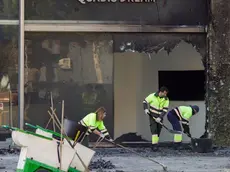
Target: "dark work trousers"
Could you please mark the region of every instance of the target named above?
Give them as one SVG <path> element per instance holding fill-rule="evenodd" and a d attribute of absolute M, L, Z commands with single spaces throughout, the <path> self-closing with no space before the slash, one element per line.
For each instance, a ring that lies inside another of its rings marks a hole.
<path fill-rule="evenodd" d="M 152 135 L 157 134 L 159 138 L 161 132 L 162 126 L 162 125 L 158 123 L 151 117 L 149 117 L 150 127 L 151 133 Z"/>
<path fill-rule="evenodd" d="M 180 123 L 179 118 L 174 110 L 171 110 L 167 115 L 167 117 L 173 128 L 173 130 L 178 131 L 182 131 L 182 129 Z"/>
<path fill-rule="evenodd" d="M 87 134 L 84 139 L 81 143 L 83 145 L 87 147 L 89 147 L 89 136 Z"/>
<path fill-rule="evenodd" d="M 75 138 L 72 138 L 74 141 L 81 142 L 81 144 L 85 145 L 83 146 L 88 146 L 88 142 L 87 139 L 88 141 L 88 136 L 86 135 L 87 131 L 88 128 L 80 124 L 79 123 L 76 127 L 76 134 Z"/>

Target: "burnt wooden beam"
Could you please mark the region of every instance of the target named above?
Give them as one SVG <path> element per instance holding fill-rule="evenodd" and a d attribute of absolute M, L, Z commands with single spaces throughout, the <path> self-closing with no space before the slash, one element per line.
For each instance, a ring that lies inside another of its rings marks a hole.
<path fill-rule="evenodd" d="M 146 23 L 143 22 L 140 24 L 136 22 L 132 22 L 116 21 L 88 21 L 80 20 L 82 21 L 55 20 L 25 20 L 25 31 L 40 32 L 121 32 L 126 32 L 153 33 L 206 33 L 207 31 L 207 26 L 205 25 L 150 25 Z M 19 25 L 19 21 L 17 20 L 0 20 L 0 25 Z"/>
<path fill-rule="evenodd" d="M 34 21 L 29 20 L 25 21 L 25 31 L 46 32 L 124 32 L 157 33 L 206 33 L 207 31 L 207 27 L 203 25 L 188 26 L 184 25 L 151 25 L 143 24 L 145 23 L 140 24 L 136 24 L 132 22 L 113 21 L 54 21 L 56 20 L 50 21 L 37 20 L 35 21 Z"/>

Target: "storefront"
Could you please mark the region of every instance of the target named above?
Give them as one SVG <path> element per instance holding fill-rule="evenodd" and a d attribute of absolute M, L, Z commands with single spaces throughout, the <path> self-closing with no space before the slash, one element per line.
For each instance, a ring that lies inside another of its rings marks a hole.
<path fill-rule="evenodd" d="M 5 73 L 10 81 L 3 92 L 9 92 L 13 95 L 12 108 L 8 111 L 13 115 L 4 115 L 8 118 L 1 118 L 1 124 L 11 123 L 15 126 L 23 127 L 24 122 L 36 123 L 45 127 L 49 119 L 47 111 L 50 106 L 50 98 L 52 93 L 55 108 L 60 112 L 61 100 L 65 100 L 65 116 L 73 120 L 78 120 L 88 113 L 103 105 L 108 111 L 108 116 L 105 122 L 112 136 L 117 137 L 128 132 L 136 132 L 148 139 L 149 135 L 148 123 L 142 120 L 142 100 L 149 92 L 156 91 L 159 86 L 158 71 L 205 70 L 206 40 L 207 25 L 206 12 L 206 2 L 197 0 L 193 2 L 178 0 L 174 2 L 170 0 L 165 4 L 159 3 L 162 11 L 158 12 L 156 4 L 123 4 L 119 3 L 113 4 L 89 4 L 83 5 L 75 0 L 62 1 L 64 0 L 53 1 L 21 0 L 19 5 L 15 0 L 3 0 L 2 3 L 4 11 L 0 21 L 2 39 L 1 43 L 2 59 L 9 59 L 4 62 L 1 73 Z M 171 107 L 181 104 L 188 104 L 196 100 L 202 108 L 201 122 L 193 128 L 199 128 L 198 135 L 203 133 L 206 116 L 205 99 L 173 100 Z M 189 9 L 178 11 L 179 6 L 174 9 L 169 7 L 176 4 L 187 5 Z M 189 51 L 189 55 L 182 65 L 177 65 Z M 167 133 L 162 135 L 163 141 L 168 139 Z M 168 58 L 163 54 L 170 51 Z M 174 47 L 179 45 L 179 48 L 174 51 Z M 169 61 L 165 64 L 160 60 Z M 204 10 L 197 11 L 202 6 Z M 194 49 L 192 45 L 199 47 Z"/>

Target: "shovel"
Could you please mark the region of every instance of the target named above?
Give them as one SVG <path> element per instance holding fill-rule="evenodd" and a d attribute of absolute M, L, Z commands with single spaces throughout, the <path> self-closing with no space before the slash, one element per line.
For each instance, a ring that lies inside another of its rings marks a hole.
<path fill-rule="evenodd" d="M 161 122 L 158 123 L 163 126 L 166 130 L 173 134 L 182 134 L 182 132 L 180 131 L 178 131 L 170 129 L 167 127 Z M 150 115 L 148 116 L 152 117 L 156 122 L 156 118 Z"/>
<path fill-rule="evenodd" d="M 191 136 L 189 136 L 187 137 L 191 138 L 191 142 L 192 150 L 195 152 L 201 153 L 205 153 L 212 152 L 212 144 L 213 144 L 211 139 L 209 138 L 195 138 Z"/>

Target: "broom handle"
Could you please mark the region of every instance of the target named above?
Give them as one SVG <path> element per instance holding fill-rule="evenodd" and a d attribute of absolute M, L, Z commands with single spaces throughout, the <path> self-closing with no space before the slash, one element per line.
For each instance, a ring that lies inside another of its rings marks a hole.
<path fill-rule="evenodd" d="M 105 138 L 104 137 L 105 140 L 115 145 L 120 147 L 133 153 L 136 154 L 136 155 L 148 160 L 160 165 L 163 167 L 165 167 L 165 165 L 161 163 L 150 158 L 144 156 L 130 149 L 119 144 L 116 144 L 116 143 Z"/>

